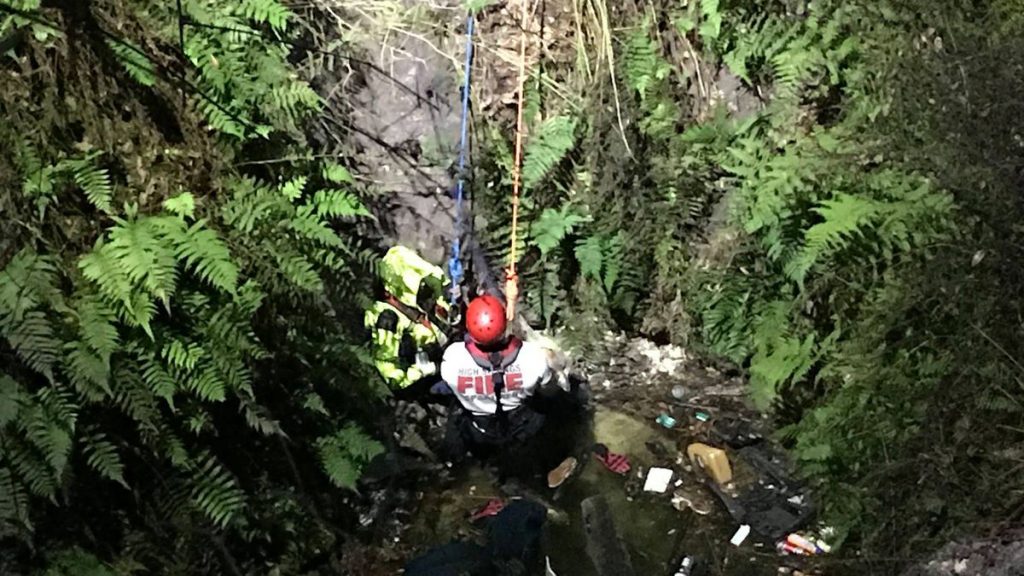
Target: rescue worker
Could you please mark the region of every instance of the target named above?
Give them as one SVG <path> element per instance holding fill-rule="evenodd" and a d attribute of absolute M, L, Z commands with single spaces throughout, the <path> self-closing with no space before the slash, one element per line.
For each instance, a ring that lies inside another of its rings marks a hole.
<path fill-rule="evenodd" d="M 494 296 L 482 295 L 470 301 L 465 314 L 465 342 L 454 342 L 445 351 L 441 365 L 441 377 L 460 404 L 450 413 L 445 438 L 445 450 L 449 459 L 456 462 L 461 461 L 467 452 L 486 460 L 497 457 L 501 477 L 546 471 L 562 460 L 566 452 L 559 442 L 549 442 L 549 438 L 539 439 L 541 450 L 532 440 L 545 425 L 545 415 L 534 407 L 531 401 L 540 388 L 554 382 L 546 351 L 538 345 L 507 334 L 506 310 L 502 302 Z M 567 458 L 560 467 L 565 477 L 572 473 L 576 462 L 575 458 Z"/>
<path fill-rule="evenodd" d="M 364 314 L 364 326 L 369 331 L 374 362 L 378 372 L 399 398 L 420 396 L 438 381 L 438 362 L 447 339 L 449 306 L 444 297 L 446 277 L 442 269 L 426 261 L 412 250 L 403 246 L 395 246 L 388 251 L 381 261 L 379 272 L 381 283 L 379 299 Z"/>

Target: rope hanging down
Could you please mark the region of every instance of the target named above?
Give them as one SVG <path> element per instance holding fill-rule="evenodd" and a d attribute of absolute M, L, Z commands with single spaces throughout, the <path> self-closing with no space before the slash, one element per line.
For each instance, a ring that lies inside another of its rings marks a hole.
<path fill-rule="evenodd" d="M 519 295 L 518 278 L 516 270 L 519 197 L 521 182 L 522 146 L 526 63 L 526 40 L 528 17 L 528 0 L 522 0 L 521 22 L 520 65 L 518 83 L 518 95 L 515 152 L 513 170 L 512 215 L 511 244 L 509 262 L 506 272 L 506 280 L 505 293 L 507 304 L 507 320 L 512 321 L 515 315 L 516 303 Z"/>
<path fill-rule="evenodd" d="M 461 257 L 461 238 L 463 231 L 463 207 L 465 176 L 465 169 L 468 144 L 468 120 L 470 104 L 470 90 L 471 66 L 473 51 L 474 16 L 471 12 L 467 17 L 466 52 L 462 97 L 461 128 L 457 183 L 455 191 L 455 212 L 454 235 L 451 250 L 451 256 L 448 263 L 448 271 L 451 279 L 450 300 L 453 307 L 457 304 L 460 293 L 460 285 L 464 272 Z"/>

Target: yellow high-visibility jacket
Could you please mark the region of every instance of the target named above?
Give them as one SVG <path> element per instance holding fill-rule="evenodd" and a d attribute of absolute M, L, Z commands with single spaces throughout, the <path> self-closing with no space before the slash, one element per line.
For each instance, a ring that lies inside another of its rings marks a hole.
<path fill-rule="evenodd" d="M 415 321 L 397 307 L 387 302 L 375 302 L 364 314 L 364 325 L 370 331 L 374 362 L 378 371 L 390 387 L 399 389 L 407 387 L 419 380 L 437 373 L 437 364 L 426 357 L 424 349 L 432 344 L 443 346 L 447 340 L 444 331 L 428 320 L 421 322 Z M 402 246 L 396 246 L 388 251 L 381 263 L 380 275 L 388 292 L 402 304 L 422 314 L 417 302 L 417 293 L 422 282 L 434 283 L 440 295 L 435 303 L 447 312 L 448 305 L 441 290 L 446 280 L 442 269 L 426 261 L 413 251 Z M 399 351 L 403 336 L 409 338 L 415 345 L 415 361 L 400 358 Z M 382 315 L 392 316 L 389 321 L 381 322 Z"/>

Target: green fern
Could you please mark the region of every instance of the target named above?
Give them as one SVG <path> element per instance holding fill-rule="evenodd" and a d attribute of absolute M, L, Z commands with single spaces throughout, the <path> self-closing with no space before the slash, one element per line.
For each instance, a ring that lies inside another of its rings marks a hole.
<path fill-rule="evenodd" d="M 209 365 L 205 365 L 187 378 L 187 386 L 189 390 L 195 393 L 197 397 L 204 401 L 217 402 L 225 401 L 226 396 L 227 386 L 223 379 L 216 369 Z"/>
<path fill-rule="evenodd" d="M 342 247 L 344 243 L 337 233 L 332 230 L 322 218 L 313 212 L 314 208 L 308 205 L 299 207 L 294 216 L 288 222 L 289 228 L 300 236 L 328 247 L 337 248 Z"/>
<path fill-rule="evenodd" d="M 124 487 L 129 488 L 123 476 L 124 467 L 116 448 L 103 433 L 97 433 L 83 438 L 83 451 L 88 465 L 103 477 L 116 482 Z"/>
<path fill-rule="evenodd" d="M 109 366 L 110 356 L 119 349 L 120 339 L 115 323 L 116 315 L 107 302 L 94 294 L 86 294 L 79 299 L 74 307 L 78 320 L 78 328 L 80 337 L 84 343 L 100 357 L 104 364 Z"/>
<path fill-rule="evenodd" d="M 354 489 L 360 473 L 362 466 L 384 451 L 383 445 L 368 436 L 356 426 L 349 425 L 333 435 L 322 437 L 316 441 L 322 466 L 333 484 L 341 488 Z"/>
<path fill-rule="evenodd" d="M 50 379 L 53 379 L 53 368 L 60 354 L 60 344 L 45 313 L 38 311 L 25 312 L 20 322 L 9 323 L 3 318 L 3 333 L 17 354 L 29 367 Z"/>
<path fill-rule="evenodd" d="M 78 159 L 66 160 L 59 165 L 59 169 L 64 168 L 70 171 L 77 186 L 83 191 L 90 202 L 98 209 L 107 214 L 112 214 L 112 207 L 113 187 L 108 170 L 97 166 L 96 159 L 100 157 L 101 153 L 92 153 Z"/>
<path fill-rule="evenodd" d="M 171 375 L 152 354 L 145 353 L 141 356 L 140 360 L 141 376 L 146 385 L 155 396 L 164 400 L 173 411 L 174 403 L 173 399 L 174 395 L 179 388 L 177 381 Z"/>
<path fill-rule="evenodd" d="M 699 31 L 702 38 L 706 41 L 716 41 L 721 33 L 722 21 L 722 14 L 720 10 L 720 0 L 701 0 L 700 2 L 702 21 Z"/>
<path fill-rule="evenodd" d="M 29 495 L 11 469 L 5 465 L 0 467 L 0 534 L 23 531 L 32 532 L 32 526 L 29 514 Z"/>
<path fill-rule="evenodd" d="M 223 468 L 214 456 L 208 454 L 201 457 L 190 478 L 192 500 L 201 512 L 217 527 L 224 528 L 236 519 L 246 505 L 245 493 L 241 490 L 233 476 Z"/>
<path fill-rule="evenodd" d="M 57 481 L 51 467 L 37 449 L 29 445 L 19 437 L 5 439 L 5 457 L 18 477 L 19 481 L 35 496 L 42 498 L 52 498 L 57 489 Z"/>
<path fill-rule="evenodd" d="M 622 62 L 622 69 L 628 86 L 638 94 L 642 106 L 647 103 L 652 94 L 672 72 L 672 67 L 660 55 L 654 42 L 647 34 L 647 21 L 640 24 L 640 30 L 630 36 L 628 40 Z"/>
<path fill-rule="evenodd" d="M 65 366 L 71 382 L 78 391 L 86 398 L 94 402 L 99 402 L 111 394 L 109 361 L 98 355 L 84 343 L 79 341 L 75 341 L 65 344 Z"/>
<path fill-rule="evenodd" d="M 575 145 L 576 139 L 576 119 L 569 116 L 562 115 L 552 117 L 544 121 L 530 138 L 525 150 L 521 175 L 523 189 L 526 193 L 531 190 L 548 176 L 554 167 L 562 161 Z"/>
<path fill-rule="evenodd" d="M 549 208 L 543 211 L 535 223 L 531 227 L 531 242 L 539 248 L 542 255 L 546 255 L 557 247 L 562 240 L 578 225 L 590 221 L 590 217 L 579 213 L 572 205 L 567 203 L 559 209 Z"/>
<path fill-rule="evenodd" d="M 156 79 L 156 70 L 149 58 L 136 46 L 124 40 L 116 41 L 108 38 L 106 42 L 130 76 L 136 81 L 145 86 L 154 86 Z"/>
<path fill-rule="evenodd" d="M 276 30 L 283 32 L 286 29 L 291 13 L 287 7 L 275 0 L 243 0 L 239 9 L 241 15 L 257 23 L 266 23 Z"/>
<path fill-rule="evenodd" d="M 334 162 L 325 162 L 322 167 L 321 172 L 322 177 L 328 182 L 335 184 L 353 184 L 355 181 L 348 169 Z"/>
<path fill-rule="evenodd" d="M 236 290 L 239 272 L 228 248 L 216 232 L 206 226 L 206 220 L 198 220 L 181 234 L 176 233 L 168 239 L 176 243 L 175 257 L 194 270 L 199 277 L 213 286 L 231 294 Z"/>
<path fill-rule="evenodd" d="M 206 354 L 205 350 L 199 344 L 193 343 L 187 343 L 177 339 L 172 339 L 163 346 L 160 352 L 163 359 L 172 367 L 186 372 L 190 372 L 194 370 L 197 364 Z"/>
<path fill-rule="evenodd" d="M 183 218 L 188 219 L 193 218 L 195 209 L 195 197 L 189 192 L 184 192 L 173 197 L 167 199 L 162 203 L 165 210 Z"/>
<path fill-rule="evenodd" d="M 820 214 L 824 221 L 809 228 L 805 235 L 805 244 L 801 252 L 786 264 L 786 275 L 802 285 L 809 269 L 822 257 L 841 248 L 849 242 L 851 238 L 867 225 L 884 214 L 886 210 L 885 206 L 870 199 L 846 194 L 839 194 L 834 199 L 823 202 L 815 211 Z"/>
<path fill-rule="evenodd" d="M 337 189 L 326 189 L 317 191 L 314 196 L 312 202 L 317 214 L 323 216 L 331 218 L 342 218 L 347 217 L 370 216 L 370 213 L 358 198 L 346 191 Z"/>

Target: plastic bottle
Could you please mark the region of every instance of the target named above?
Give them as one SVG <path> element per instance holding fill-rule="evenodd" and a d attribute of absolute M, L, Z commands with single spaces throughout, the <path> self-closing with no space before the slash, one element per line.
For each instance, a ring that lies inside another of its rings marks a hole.
<path fill-rule="evenodd" d="M 691 576 L 694 564 L 694 560 L 691 556 L 686 556 L 682 561 L 674 576 Z"/>

